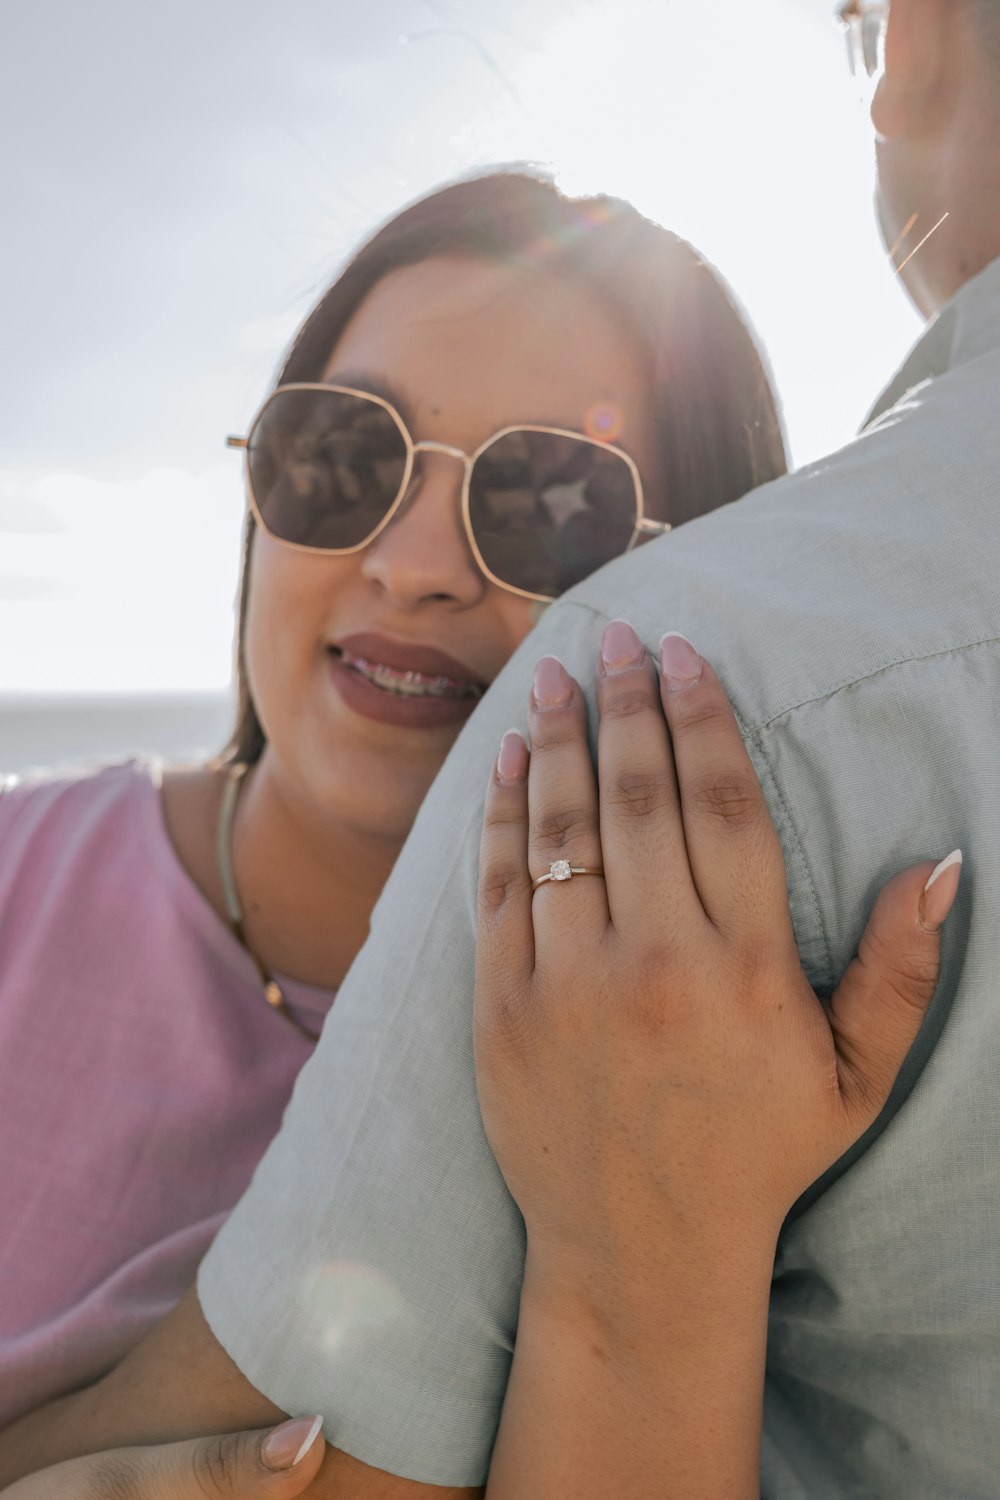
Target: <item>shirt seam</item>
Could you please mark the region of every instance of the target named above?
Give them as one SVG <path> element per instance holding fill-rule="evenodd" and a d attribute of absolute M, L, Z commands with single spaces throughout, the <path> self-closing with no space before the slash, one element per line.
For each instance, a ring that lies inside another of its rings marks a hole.
<path fill-rule="evenodd" d="M 779 839 L 784 847 L 794 846 L 795 853 L 806 882 L 815 930 L 821 944 L 823 959 L 823 981 L 819 987 L 824 990 L 832 989 L 834 981 L 833 976 L 832 951 L 813 873 L 804 845 L 771 761 L 762 734 L 752 731 L 746 735 L 755 748 L 773 794 L 772 808 L 780 811 L 784 826 L 779 832 Z M 780 837 L 783 830 L 786 837 Z"/>
<path fill-rule="evenodd" d="M 984 646 L 1000 644 L 1000 634 L 995 633 L 919 654 L 904 655 L 883 663 L 869 671 L 845 678 L 810 697 L 803 698 L 785 706 L 765 720 L 744 722 L 737 713 L 743 734 L 755 737 L 770 729 L 781 720 L 801 708 L 823 703 L 846 689 L 872 680 L 899 667 L 929 661 Z M 564 599 L 560 603 L 586 612 L 596 620 L 610 621 L 610 616 L 603 610 L 582 600 Z"/>
<path fill-rule="evenodd" d="M 872 681 L 881 676 L 900 667 L 927 662 L 986 646 L 1000 644 L 1000 634 L 995 633 L 938 649 L 917 654 L 903 655 L 861 674 L 844 679 L 823 691 L 789 705 L 754 727 L 752 731 L 755 735 L 769 730 L 782 719 L 802 708 L 823 703 L 849 688 Z"/>
<path fill-rule="evenodd" d="M 779 723 L 803 708 L 826 703 L 848 689 L 876 679 L 903 666 L 936 660 L 986 646 L 1000 644 L 1000 634 L 995 633 L 932 651 L 900 656 L 869 671 L 847 677 L 822 691 L 792 703 L 760 723 L 747 723 L 736 713 L 742 737 L 754 751 L 772 792 L 770 803 L 776 822 L 782 825 L 778 830 L 784 848 L 793 850 L 804 880 L 811 917 L 808 927 L 801 935 L 805 939 L 817 937 L 821 948 L 824 972 L 821 988 L 829 991 L 834 983 L 831 946 L 814 876 L 804 845 L 767 748 L 766 737 Z M 584 601 L 568 599 L 563 602 L 586 612 L 595 620 L 609 620 L 607 613 Z"/>
<path fill-rule="evenodd" d="M 796 855 L 807 885 L 816 932 L 823 947 L 824 980 L 820 986 L 822 992 L 831 992 L 838 979 L 833 970 L 832 950 L 813 872 L 785 795 L 769 756 L 766 738 L 773 728 L 802 708 L 825 704 L 849 689 L 875 680 L 902 667 L 962 654 L 968 651 L 1000 643 L 1000 635 L 992 634 L 957 645 L 917 654 L 905 655 L 870 671 L 844 680 L 828 690 L 789 706 L 760 725 L 749 728 L 737 718 L 744 737 L 754 748 L 766 773 L 773 794 L 772 809 L 780 809 L 784 825 L 782 845 L 794 844 Z"/>

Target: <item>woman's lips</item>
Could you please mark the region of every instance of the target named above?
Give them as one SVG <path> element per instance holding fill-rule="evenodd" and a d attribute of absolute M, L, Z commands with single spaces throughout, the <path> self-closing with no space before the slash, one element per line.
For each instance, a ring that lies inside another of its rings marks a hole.
<path fill-rule="evenodd" d="M 458 661 L 434 647 L 398 641 L 371 633 L 361 633 L 345 637 L 329 649 L 332 680 L 346 704 L 362 716 L 402 727 L 434 728 L 457 724 L 469 717 L 487 686 Z"/>
<path fill-rule="evenodd" d="M 487 684 L 463 663 L 437 648 L 426 644 L 402 641 L 371 632 L 360 632 L 338 639 L 334 644 L 334 648 L 346 654 L 402 672 L 412 672 L 431 677 L 445 676 L 458 684 L 472 686 L 484 692 Z"/>

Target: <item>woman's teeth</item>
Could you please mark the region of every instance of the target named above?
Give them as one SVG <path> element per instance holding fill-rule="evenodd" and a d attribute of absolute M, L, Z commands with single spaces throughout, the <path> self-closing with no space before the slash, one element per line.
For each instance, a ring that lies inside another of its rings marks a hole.
<path fill-rule="evenodd" d="M 434 677 L 415 671 L 402 671 L 341 652 L 341 660 L 380 689 L 399 696 L 416 697 L 463 698 L 467 697 L 480 698 L 485 690 L 480 685 L 473 683 L 462 683 L 443 675 Z"/>

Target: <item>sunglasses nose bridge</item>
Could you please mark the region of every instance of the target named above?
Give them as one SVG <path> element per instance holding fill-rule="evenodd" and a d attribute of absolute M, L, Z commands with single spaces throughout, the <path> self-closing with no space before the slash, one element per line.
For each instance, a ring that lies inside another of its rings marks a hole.
<path fill-rule="evenodd" d="M 452 457 L 458 460 L 468 467 L 471 457 L 458 447 L 431 440 L 424 440 L 413 444 L 413 451 L 414 455 L 421 453 L 434 453 Z"/>
<path fill-rule="evenodd" d="M 482 571 L 467 514 L 466 491 L 467 483 L 475 458 L 456 446 L 433 440 L 411 441 L 410 448 L 412 460 L 408 470 L 409 476 L 404 490 L 399 496 L 393 518 L 395 522 L 409 512 L 413 502 L 422 490 L 423 482 L 416 478 L 416 458 L 421 454 L 440 455 L 454 459 L 462 465 L 461 486 L 454 491 L 454 498 L 457 503 L 459 528 L 464 534 L 465 542 L 477 571 Z"/>
<path fill-rule="evenodd" d="M 423 440 L 412 444 L 412 454 L 414 458 L 421 454 L 436 454 L 453 458 L 463 465 L 463 493 L 474 461 L 473 457 L 458 447 L 433 440 Z M 464 514 L 464 501 L 463 503 L 463 522 L 468 540 L 472 540 L 470 527 L 467 518 Z"/>

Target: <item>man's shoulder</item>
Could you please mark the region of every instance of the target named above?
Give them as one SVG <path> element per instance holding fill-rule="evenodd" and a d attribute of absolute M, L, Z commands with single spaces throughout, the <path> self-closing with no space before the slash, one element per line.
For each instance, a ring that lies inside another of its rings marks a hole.
<path fill-rule="evenodd" d="M 542 621 L 547 649 L 556 650 L 583 631 L 591 643 L 606 619 L 626 616 L 653 650 L 664 630 L 681 630 L 718 667 L 745 727 L 760 730 L 794 710 L 903 662 L 932 657 L 1000 636 L 1000 597 L 992 567 L 983 566 L 1000 543 L 1000 354 L 985 372 L 971 365 L 916 391 L 865 434 L 837 453 L 642 547 L 588 579 Z"/>

